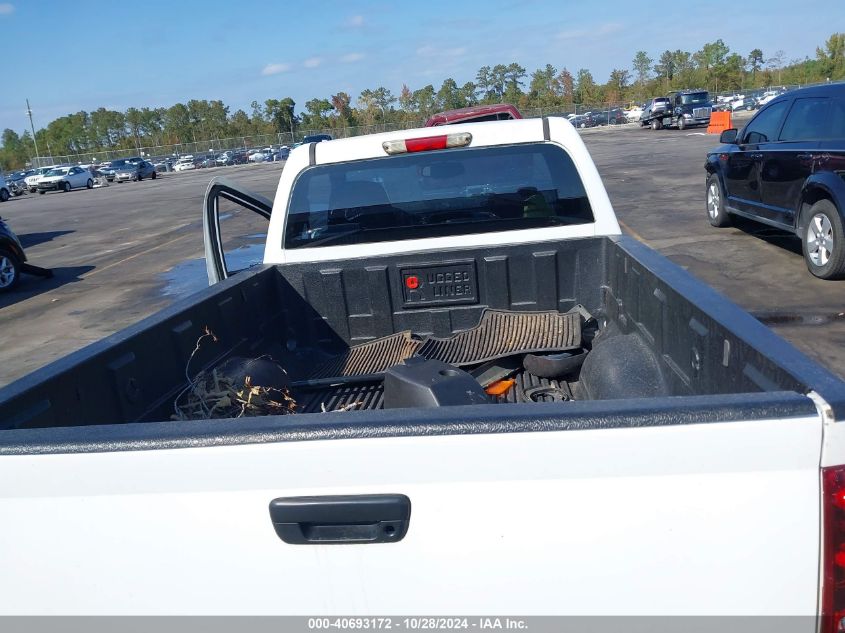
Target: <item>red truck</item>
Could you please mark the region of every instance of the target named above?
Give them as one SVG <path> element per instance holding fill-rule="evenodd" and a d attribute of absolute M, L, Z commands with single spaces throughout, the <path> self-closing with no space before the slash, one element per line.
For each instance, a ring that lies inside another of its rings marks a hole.
<path fill-rule="evenodd" d="M 496 104 L 494 105 L 475 106 L 446 111 L 431 116 L 426 122 L 425 126 L 429 127 L 460 123 L 505 120 L 522 119 L 523 117 L 516 107 L 510 104 Z"/>

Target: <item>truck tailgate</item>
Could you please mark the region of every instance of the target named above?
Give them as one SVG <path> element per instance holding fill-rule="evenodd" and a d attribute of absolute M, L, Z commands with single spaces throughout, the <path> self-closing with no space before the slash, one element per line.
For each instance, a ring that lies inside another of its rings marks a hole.
<path fill-rule="evenodd" d="M 644 404 L 617 402 L 607 414 L 559 425 L 554 404 L 523 408 L 525 419 L 507 419 L 504 406 L 455 407 L 432 412 L 449 431 L 416 423 L 410 410 L 405 434 L 395 432 L 397 411 L 366 413 L 392 424 L 390 433 L 381 433 L 377 425 L 354 429 L 354 412 L 330 440 L 320 428 L 257 432 L 249 445 L 206 438 L 169 448 L 141 441 L 122 451 L 119 442 L 90 451 L 38 455 L 38 449 L 0 457 L 0 516 L 4 516 L 0 554 L 8 573 L 0 574 L 2 614 L 586 614 L 815 615 L 818 601 L 820 420 L 806 397 L 782 393 L 748 395 L 759 402 L 782 398 L 793 413 L 766 416 L 766 406 L 746 407 L 746 416 L 723 422 L 708 414 L 705 397 L 697 413 L 670 408 L 644 418 L 629 413 Z M 396 544 L 292 545 L 280 541 L 271 524 L 267 504 L 279 496 L 399 493 L 409 496 L 412 507 L 408 534 Z M 471 430 L 475 416 L 490 425 L 488 433 Z M 326 414 L 329 421 L 347 414 Z"/>

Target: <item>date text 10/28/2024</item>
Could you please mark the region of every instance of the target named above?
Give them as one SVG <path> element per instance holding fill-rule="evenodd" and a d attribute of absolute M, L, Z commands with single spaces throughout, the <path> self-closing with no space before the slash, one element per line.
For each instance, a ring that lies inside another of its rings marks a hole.
<path fill-rule="evenodd" d="M 527 625 L 525 621 L 517 618 L 501 617 L 478 617 L 474 618 L 460 617 L 317 617 L 308 619 L 308 630 L 447 630 L 527 630 Z"/>

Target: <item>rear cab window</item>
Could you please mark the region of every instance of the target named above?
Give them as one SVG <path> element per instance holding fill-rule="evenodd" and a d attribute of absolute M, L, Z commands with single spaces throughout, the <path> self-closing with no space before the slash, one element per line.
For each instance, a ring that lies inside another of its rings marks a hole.
<path fill-rule="evenodd" d="M 284 241 L 284 249 L 294 249 L 419 239 L 592 223 L 594 218 L 582 181 L 570 156 L 559 145 L 532 143 L 518 145 L 478 147 L 415 153 L 309 167 L 296 178 L 290 198 Z"/>

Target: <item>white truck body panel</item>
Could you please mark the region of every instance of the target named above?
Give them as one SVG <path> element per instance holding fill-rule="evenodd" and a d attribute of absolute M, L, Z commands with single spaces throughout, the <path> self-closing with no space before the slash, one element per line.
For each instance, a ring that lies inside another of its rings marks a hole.
<path fill-rule="evenodd" d="M 823 423 L 816 417 L 705 424 L 534 433 L 380 438 L 270 443 L 205 448 L 3 457 L 0 461 L 0 516 L 5 517 L 0 555 L 6 573 L 0 574 L 0 614 L 354 614 L 815 615 L 818 601 L 819 461 Z M 406 493 L 412 502 L 409 530 L 402 542 L 376 545 L 288 545 L 276 537 L 267 506 L 277 496 Z M 813 631 L 814 617 L 796 623 Z"/>
<path fill-rule="evenodd" d="M 410 240 L 287 250 L 283 248 L 288 201 L 296 177 L 309 166 L 309 146 L 303 145 L 292 151 L 281 176 L 270 222 L 264 258 L 266 264 L 339 260 L 400 253 L 426 251 L 437 252 L 474 245 L 479 246 L 524 243 L 621 234 L 618 222 L 598 172 L 581 138 L 569 122 L 562 118 L 549 118 L 550 142 L 560 145 L 570 155 L 583 182 L 595 219 L 595 223 L 567 226 Z M 515 144 L 529 142 L 544 142 L 542 119 L 516 120 L 451 125 L 446 128 L 423 128 L 363 136 L 317 143 L 315 149 L 315 164 L 321 164 L 387 157 L 382 145 L 383 141 L 468 132 L 472 134 L 471 147 Z"/>

